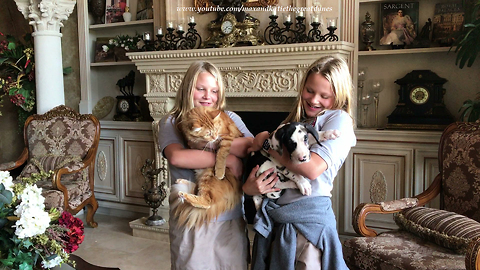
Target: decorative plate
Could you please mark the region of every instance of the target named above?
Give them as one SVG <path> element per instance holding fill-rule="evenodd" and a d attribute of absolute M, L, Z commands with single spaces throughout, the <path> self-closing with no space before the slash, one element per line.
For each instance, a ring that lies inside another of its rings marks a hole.
<path fill-rule="evenodd" d="M 101 119 L 107 116 L 113 108 L 115 105 L 115 98 L 110 96 L 105 96 L 97 102 L 92 111 L 92 114 L 99 119 Z"/>

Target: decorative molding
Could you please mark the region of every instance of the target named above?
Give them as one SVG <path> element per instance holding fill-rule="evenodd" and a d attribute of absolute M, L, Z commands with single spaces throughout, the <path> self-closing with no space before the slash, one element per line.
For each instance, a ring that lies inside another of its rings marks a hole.
<path fill-rule="evenodd" d="M 381 171 L 377 171 L 372 175 L 372 180 L 370 184 L 370 199 L 372 203 L 379 203 L 385 201 L 387 197 L 387 183 L 384 175 Z"/>
<path fill-rule="evenodd" d="M 62 21 L 67 20 L 69 16 L 73 11 L 77 0 L 15 0 L 19 11 L 24 15 L 25 19 L 30 19 L 29 24 L 33 26 L 35 32 L 42 31 L 50 31 L 59 32 L 61 27 L 63 27 Z"/>
<path fill-rule="evenodd" d="M 97 171 L 98 175 L 100 180 L 103 181 L 106 179 L 107 173 L 108 161 L 104 151 L 99 151 L 97 157 L 97 165 L 96 163 Z"/>

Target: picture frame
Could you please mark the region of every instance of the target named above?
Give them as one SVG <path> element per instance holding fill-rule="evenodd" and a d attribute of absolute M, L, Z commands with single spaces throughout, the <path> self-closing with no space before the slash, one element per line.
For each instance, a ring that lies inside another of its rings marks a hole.
<path fill-rule="evenodd" d="M 96 41 L 95 42 L 95 50 L 94 61 L 95 63 L 104 62 L 113 62 L 115 61 L 114 54 L 114 50 L 112 49 L 105 51 L 103 47 L 104 45 L 108 45 L 111 38 L 103 37 L 99 38 L 98 37 Z"/>
<path fill-rule="evenodd" d="M 463 6 L 462 1 L 456 1 L 452 2 L 448 2 L 440 3 L 435 4 L 435 10 L 432 22 L 433 26 L 432 41 L 442 46 L 451 46 L 454 42 L 455 34 L 459 32 L 462 28 L 464 23 L 464 10 Z"/>
<path fill-rule="evenodd" d="M 153 19 L 153 0 L 138 0 L 137 3 L 137 7 L 136 20 L 140 20 Z"/>
<path fill-rule="evenodd" d="M 106 0 L 105 19 L 105 23 L 107 24 L 109 23 L 124 22 L 123 15 L 124 12 L 127 5 L 127 0 Z"/>
<path fill-rule="evenodd" d="M 418 1 L 412 1 L 410 2 L 384 2 L 380 3 L 380 17 L 382 21 L 381 24 L 379 45 L 388 45 L 395 49 L 396 48 L 403 48 L 412 45 L 418 33 L 419 3 Z"/>

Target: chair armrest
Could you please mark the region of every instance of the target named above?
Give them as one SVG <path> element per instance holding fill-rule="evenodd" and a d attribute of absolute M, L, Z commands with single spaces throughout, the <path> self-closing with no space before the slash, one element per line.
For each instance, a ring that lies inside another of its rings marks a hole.
<path fill-rule="evenodd" d="M 1 163 L 0 166 L 0 170 L 9 171 L 17 168 L 26 162 L 26 161 L 28 157 L 28 148 L 25 147 L 17 160 L 15 161 L 5 163 Z"/>
<path fill-rule="evenodd" d="M 366 216 L 371 213 L 384 214 L 389 214 L 399 212 L 404 209 L 405 209 L 417 206 L 423 206 L 434 198 L 440 193 L 441 187 L 441 176 L 439 173 L 428 189 L 413 198 L 405 198 L 397 200 L 392 201 L 382 202 L 378 204 L 371 204 L 363 203 L 357 206 L 353 214 L 353 219 L 352 224 L 357 234 L 364 236 L 377 236 L 377 232 L 375 230 L 371 229 L 366 226 Z"/>
<path fill-rule="evenodd" d="M 466 270 L 479 270 L 480 268 L 480 237 L 476 237 L 478 238 L 474 239 L 470 242 L 468 247 L 466 251 L 465 262 Z"/>
<path fill-rule="evenodd" d="M 53 174 L 51 179 L 52 181 L 53 188 L 56 189 L 63 191 L 66 191 L 66 189 L 61 182 L 61 176 L 65 174 L 70 174 L 78 172 L 84 169 L 89 166 L 94 161 L 96 152 L 96 149 L 90 149 L 85 157 L 80 163 L 82 164 L 79 168 L 73 169 L 66 167 L 55 170 L 54 174 Z"/>

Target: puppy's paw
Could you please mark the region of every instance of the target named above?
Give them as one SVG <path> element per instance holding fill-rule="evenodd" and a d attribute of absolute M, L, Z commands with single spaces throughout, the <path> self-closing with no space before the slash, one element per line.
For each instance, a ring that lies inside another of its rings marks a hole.
<path fill-rule="evenodd" d="M 299 179 L 298 183 L 297 181 L 297 186 L 302 194 L 308 196 L 312 194 L 312 189 L 311 184 L 309 181 L 309 180 L 302 178 L 303 179 Z"/>
<path fill-rule="evenodd" d="M 341 133 L 339 130 L 326 130 L 328 131 L 323 131 L 319 132 L 319 139 L 320 141 L 333 140 L 339 137 L 340 137 Z"/>

